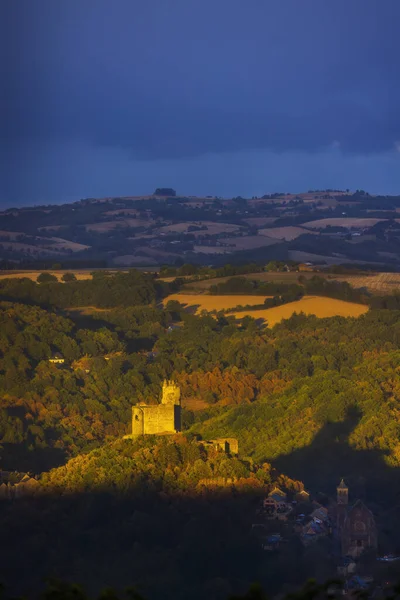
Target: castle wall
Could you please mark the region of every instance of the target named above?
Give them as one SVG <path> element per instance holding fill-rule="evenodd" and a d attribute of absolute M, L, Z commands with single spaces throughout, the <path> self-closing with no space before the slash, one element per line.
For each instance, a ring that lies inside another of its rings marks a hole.
<path fill-rule="evenodd" d="M 145 407 L 141 408 L 134 406 L 132 409 L 132 436 L 144 435 L 144 415 Z"/>
<path fill-rule="evenodd" d="M 161 405 L 133 407 L 132 412 L 132 435 L 154 434 L 165 433 L 174 433 L 181 430 L 180 413 L 180 406 L 169 404 L 159 404 Z"/>

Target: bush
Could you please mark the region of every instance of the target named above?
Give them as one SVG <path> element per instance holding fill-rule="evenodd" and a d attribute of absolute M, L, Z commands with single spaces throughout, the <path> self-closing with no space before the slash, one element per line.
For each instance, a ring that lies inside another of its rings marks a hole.
<path fill-rule="evenodd" d="M 77 279 L 74 273 L 68 272 L 63 274 L 62 278 L 61 278 L 63 282 L 67 282 L 76 281 Z"/>
<path fill-rule="evenodd" d="M 39 283 L 48 283 L 57 282 L 58 280 L 56 276 L 50 273 L 44 272 L 38 276 L 37 281 Z"/>

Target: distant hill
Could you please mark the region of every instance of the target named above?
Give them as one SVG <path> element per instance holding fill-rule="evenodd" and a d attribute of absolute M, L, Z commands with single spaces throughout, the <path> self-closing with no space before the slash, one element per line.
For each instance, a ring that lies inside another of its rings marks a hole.
<path fill-rule="evenodd" d="M 59 263 L 68 267 L 74 260 L 80 267 L 98 262 L 100 266 L 143 266 L 191 263 L 216 265 L 254 260 L 297 260 L 322 265 L 354 263 L 375 265 L 382 270 L 400 267 L 400 196 L 372 196 L 362 191 L 354 192 L 334 190 L 311 191 L 295 194 L 267 194 L 260 198 L 232 198 L 180 196 L 171 188 L 158 188 L 154 195 L 117 197 L 91 198 L 68 204 L 9 209 L 0 213 L 0 258 L 12 265 L 31 265 Z"/>

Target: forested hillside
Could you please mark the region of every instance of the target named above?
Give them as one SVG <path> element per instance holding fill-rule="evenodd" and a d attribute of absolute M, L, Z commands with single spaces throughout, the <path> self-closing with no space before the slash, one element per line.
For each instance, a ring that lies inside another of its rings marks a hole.
<path fill-rule="evenodd" d="M 91 282 L 2 284 L 0 310 L 0 434 L 2 471 L 28 471 L 37 475 L 49 494 L 4 505 L 0 523 L 4 539 L 1 562 L 8 567 L 8 582 L 17 579 L 21 550 L 29 563 L 29 585 L 40 590 L 48 573 L 88 584 L 95 593 L 102 584 L 118 586 L 139 581 L 149 598 L 160 598 L 166 588 L 170 597 L 225 598 L 232 589 L 245 589 L 257 578 L 276 592 L 284 581 L 299 585 L 310 574 L 326 577 L 332 574 L 327 550 L 322 547 L 304 548 L 295 535 L 287 536 L 287 543 L 278 554 L 266 555 L 249 531 L 261 498 L 274 482 L 291 493 L 304 485 L 317 499 L 331 497 L 340 478 L 345 476 L 354 497 L 366 498 L 378 517 L 382 543 L 397 552 L 399 532 L 397 514 L 400 495 L 400 311 L 373 308 L 359 318 L 336 317 L 324 319 L 298 314 L 270 328 L 248 317 L 239 321 L 228 315 L 193 315 L 174 302 L 161 309 L 157 303 L 174 285 L 156 283 L 152 277 L 133 273 L 116 277 L 118 295 L 110 283 L 115 277 L 103 275 Z M 173 379 L 181 386 L 184 433 L 168 439 L 147 438 L 134 442 L 120 438 L 130 431 L 131 408 L 136 402 L 158 403 L 163 378 Z M 206 441 L 225 436 L 239 439 L 239 457 L 216 452 Z M 207 481 L 229 480 L 228 490 L 206 491 Z M 62 356 L 59 364 L 49 361 L 55 355 Z"/>
<path fill-rule="evenodd" d="M 1 504 L 0 525 L 3 534 L 0 554 L 3 576 L 7 589 L 33 597 L 44 585 L 44 578 L 50 576 L 81 583 L 93 594 L 110 585 L 117 590 L 134 585 L 147 599 L 192 599 L 226 600 L 232 593 L 245 592 L 253 581 L 260 581 L 275 593 L 284 579 L 300 586 L 312 568 L 314 552 L 304 552 L 298 539 L 293 535 L 282 554 L 276 556 L 266 555 L 252 529 L 255 513 L 266 490 L 276 483 L 293 495 L 302 485 L 279 475 L 268 464 L 253 468 L 250 461 L 231 457 L 181 435 L 171 439 L 150 437 L 133 442 L 129 440 L 116 441 L 71 460 L 66 465 L 42 476 L 43 484 L 47 493 L 11 504 Z M 214 478 L 237 478 L 235 486 L 204 488 L 203 480 Z M 286 564 L 296 556 L 290 575 L 286 575 Z M 24 578 L 17 577 L 21 567 L 21 552 L 24 558 Z M 325 575 L 325 559 L 320 563 Z M 271 523 L 272 532 L 277 526 Z"/>
<path fill-rule="evenodd" d="M 161 281 L 156 281 L 154 275 L 134 270 L 127 272 L 118 272 L 114 274 L 103 271 L 94 272 L 92 279 L 78 281 L 74 280 L 65 283 L 57 282 L 56 278 L 45 274 L 43 283 L 36 283 L 27 278 L 19 279 L 5 279 L 0 281 L 0 297 L 5 299 L 37 304 L 47 307 L 57 307 L 61 308 L 85 306 L 110 307 L 144 305 L 157 301 L 177 288 Z"/>
<path fill-rule="evenodd" d="M 89 314 L 73 311 L 62 314 L 37 307 L 4 302 L 1 306 L 1 364 L 0 383 L 2 396 L 0 429 L 4 460 L 9 461 L 9 468 L 40 470 L 128 432 L 131 406 L 139 401 L 157 402 L 164 377 L 176 379 L 182 388 L 185 428 L 191 427 L 195 433 L 217 436 L 231 434 L 240 439 L 243 452 L 257 459 L 271 460 L 308 445 L 326 423 L 343 421 L 349 409 L 357 409 L 361 415 L 349 442 L 356 449 L 373 448 L 387 453 L 386 463 L 397 467 L 400 461 L 399 422 L 396 403 L 399 399 L 400 332 L 399 311 L 371 310 L 362 317 L 321 319 L 296 315 L 271 329 L 258 327 L 252 319 L 244 319 L 240 326 L 233 317 L 194 316 L 178 309 L 160 310 L 153 305 L 95 311 Z M 53 364 L 48 360 L 54 352 L 60 352 L 66 361 L 62 366 Z M 193 400 L 202 401 L 203 411 L 190 411 Z M 68 294 L 68 284 L 49 284 L 61 287 Z M 383 418 L 389 411 L 393 418 Z M 241 407 L 227 410 L 233 404 Z"/>

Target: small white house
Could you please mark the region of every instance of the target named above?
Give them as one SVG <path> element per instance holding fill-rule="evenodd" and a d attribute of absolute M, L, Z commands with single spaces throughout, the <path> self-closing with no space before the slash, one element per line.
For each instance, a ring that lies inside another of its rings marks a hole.
<path fill-rule="evenodd" d="M 65 360 L 63 356 L 59 353 L 54 353 L 50 359 L 49 357 L 49 362 L 50 362 L 54 364 L 64 364 L 65 362 Z"/>

